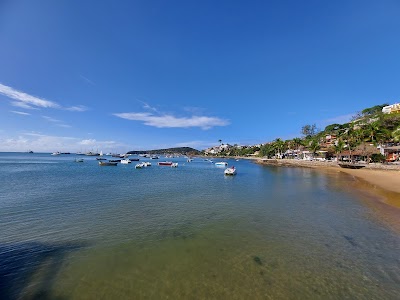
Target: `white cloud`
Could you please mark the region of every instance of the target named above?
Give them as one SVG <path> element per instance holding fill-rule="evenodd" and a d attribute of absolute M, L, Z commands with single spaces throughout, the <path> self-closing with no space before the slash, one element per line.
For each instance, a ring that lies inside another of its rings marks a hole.
<path fill-rule="evenodd" d="M 66 110 L 70 111 L 83 112 L 88 110 L 88 108 L 87 107 L 82 105 L 77 105 L 79 106 L 73 106 L 65 108 Z"/>
<path fill-rule="evenodd" d="M 167 114 L 161 115 L 156 115 L 149 113 L 115 113 L 114 115 L 121 118 L 129 120 L 140 121 L 144 122 L 145 125 L 152 126 L 160 128 L 180 128 L 199 127 L 205 130 L 217 126 L 225 126 L 230 124 L 228 120 L 226 120 L 214 117 L 199 116 L 183 117 L 176 117 L 172 115 Z"/>
<path fill-rule="evenodd" d="M 55 123 L 61 122 L 63 121 L 47 116 L 43 116 L 41 117 L 47 120 L 47 121 Z"/>
<path fill-rule="evenodd" d="M 92 139 L 90 140 L 86 140 L 81 138 L 64 136 L 55 136 L 32 132 L 28 132 L 24 133 L 21 133 L 15 136 L 10 137 L 4 136 L 0 136 L 0 151 L 8 152 L 19 151 L 24 152 L 29 149 L 35 152 L 52 152 L 56 151 L 67 152 L 88 151 L 94 149 L 105 152 L 113 152 L 117 150 L 126 151 L 133 149 L 133 147 L 116 141 L 105 141 Z"/>
<path fill-rule="evenodd" d="M 4 85 L 0 83 L 0 93 L 7 97 L 17 101 L 11 101 L 11 105 L 22 108 L 29 109 L 46 108 L 63 109 L 71 111 L 78 111 L 80 112 L 88 109 L 84 106 L 79 105 L 77 106 L 67 107 L 63 107 L 58 103 L 25 93 L 8 86 Z"/>
<path fill-rule="evenodd" d="M 16 114 L 27 116 L 32 114 L 24 112 L 18 111 L 9 111 L 15 114 Z"/>
<path fill-rule="evenodd" d="M 23 102 L 13 101 L 12 101 L 9 103 L 13 106 L 25 109 L 29 109 L 33 110 L 34 109 L 38 109 L 36 108 L 31 106 Z"/>
<path fill-rule="evenodd" d="M 7 86 L 0 83 L 0 94 L 2 94 L 23 104 L 25 104 L 29 106 L 35 106 L 45 108 L 60 108 L 60 105 L 54 102 L 41 98 L 30 95 L 12 88 L 12 87 Z"/>
<path fill-rule="evenodd" d="M 352 114 L 348 114 L 335 117 L 323 120 L 322 119 L 319 123 L 322 125 L 339 124 L 343 124 L 349 122 L 351 119 L 355 114 L 354 113 Z"/>

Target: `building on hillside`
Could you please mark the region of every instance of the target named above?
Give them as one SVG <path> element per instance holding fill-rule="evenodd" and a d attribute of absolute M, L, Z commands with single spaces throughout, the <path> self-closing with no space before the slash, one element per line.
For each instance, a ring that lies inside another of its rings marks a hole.
<path fill-rule="evenodd" d="M 383 147 L 384 146 L 380 147 L 380 153 L 386 157 L 386 161 L 391 162 L 400 160 L 400 146 L 391 146 Z"/>
<path fill-rule="evenodd" d="M 386 114 L 399 113 L 400 113 L 400 103 L 394 103 L 396 104 L 391 104 L 393 105 L 386 106 L 382 108 L 382 112 Z"/>

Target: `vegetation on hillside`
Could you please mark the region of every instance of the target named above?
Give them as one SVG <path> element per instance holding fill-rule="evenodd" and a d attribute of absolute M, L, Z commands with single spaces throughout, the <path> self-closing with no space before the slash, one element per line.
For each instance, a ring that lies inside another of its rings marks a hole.
<path fill-rule="evenodd" d="M 148 154 L 152 155 L 157 154 L 178 154 L 192 156 L 201 154 L 201 152 L 193 148 L 189 147 L 174 147 L 176 148 L 158 149 L 154 150 L 134 151 L 130 151 L 126 153 L 129 154 Z"/>
<path fill-rule="evenodd" d="M 400 113 L 388 114 L 382 113 L 382 108 L 389 104 L 383 104 L 367 108 L 359 112 L 351 118 L 350 122 L 342 124 L 331 124 L 327 126 L 322 130 L 318 129 L 315 124 L 304 125 L 301 129 L 301 136 L 288 140 L 284 140 L 277 138 L 271 142 L 256 146 L 239 146 L 235 145 L 220 151 L 216 155 L 229 156 L 241 156 L 256 155 L 264 157 L 269 157 L 282 158 L 288 150 L 308 150 L 316 156 L 323 150 L 329 158 L 345 151 L 357 152 L 368 158 L 373 157 L 378 160 L 383 158 L 376 154 L 377 145 L 391 144 L 400 142 Z"/>

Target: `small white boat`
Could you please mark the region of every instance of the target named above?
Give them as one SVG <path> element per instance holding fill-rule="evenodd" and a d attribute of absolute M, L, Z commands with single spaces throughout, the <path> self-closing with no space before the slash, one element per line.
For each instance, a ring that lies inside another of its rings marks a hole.
<path fill-rule="evenodd" d="M 171 167 L 178 167 L 178 163 L 173 163 L 172 162 Z"/>
<path fill-rule="evenodd" d="M 54 152 L 50 155 L 57 156 L 55 155 L 60 155 L 61 153 L 57 151 L 58 152 Z"/>
<path fill-rule="evenodd" d="M 75 160 L 75 162 L 83 162 L 85 161 L 81 158 L 78 159 L 77 157 Z"/>
<path fill-rule="evenodd" d="M 224 174 L 227 175 L 236 175 L 236 170 L 234 166 L 231 167 L 226 169 L 225 168 Z"/>
<path fill-rule="evenodd" d="M 146 167 L 153 165 L 150 163 L 152 162 L 142 162 L 142 164 Z"/>
<path fill-rule="evenodd" d="M 215 165 L 216 166 L 226 167 L 228 164 L 227 162 L 216 162 Z"/>
<path fill-rule="evenodd" d="M 129 159 L 123 159 L 119 162 L 122 164 L 127 164 L 131 163 L 131 160 Z"/>
<path fill-rule="evenodd" d="M 135 165 L 135 168 L 138 169 L 145 167 L 143 163 L 139 163 Z"/>

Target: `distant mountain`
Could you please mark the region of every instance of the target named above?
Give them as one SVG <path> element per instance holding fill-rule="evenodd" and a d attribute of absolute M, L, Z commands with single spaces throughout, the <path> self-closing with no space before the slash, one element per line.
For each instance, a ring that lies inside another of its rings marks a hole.
<path fill-rule="evenodd" d="M 192 155 L 199 155 L 201 152 L 193 148 L 189 147 L 176 147 L 174 148 L 160 149 L 154 150 L 134 151 L 130 151 L 126 153 L 128 154 L 173 154 Z"/>

